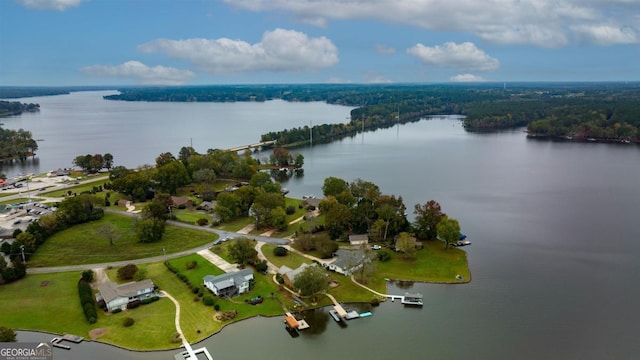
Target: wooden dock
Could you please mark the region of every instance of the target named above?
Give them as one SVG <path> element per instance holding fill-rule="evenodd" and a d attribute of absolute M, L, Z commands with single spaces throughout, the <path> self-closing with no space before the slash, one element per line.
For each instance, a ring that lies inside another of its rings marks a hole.
<path fill-rule="evenodd" d="M 285 325 L 286 328 L 290 330 L 304 330 L 310 328 L 310 325 L 303 319 L 297 320 L 290 312 L 286 312 L 284 321 Z"/>

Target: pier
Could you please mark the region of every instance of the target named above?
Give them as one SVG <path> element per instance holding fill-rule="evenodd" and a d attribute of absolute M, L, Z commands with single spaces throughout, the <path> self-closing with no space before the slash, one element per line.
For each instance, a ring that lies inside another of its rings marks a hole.
<path fill-rule="evenodd" d="M 277 142 L 276 140 L 272 140 L 270 141 L 260 142 L 252 144 L 244 145 L 236 147 L 231 148 L 226 151 L 229 151 L 236 152 L 244 150 L 258 149 L 262 147 L 268 147 L 276 144 Z"/>
<path fill-rule="evenodd" d="M 66 334 L 61 337 L 56 337 L 51 340 L 51 345 L 55 347 L 67 350 L 69 350 L 72 348 L 68 345 L 64 344 L 61 343 L 64 341 L 72 342 L 77 344 L 83 341 L 84 339 L 83 337 L 67 334 Z"/>

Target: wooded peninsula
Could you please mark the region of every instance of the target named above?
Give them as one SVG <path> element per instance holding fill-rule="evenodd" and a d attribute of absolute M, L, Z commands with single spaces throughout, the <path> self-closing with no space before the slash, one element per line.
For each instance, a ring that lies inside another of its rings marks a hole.
<path fill-rule="evenodd" d="M 119 94 L 104 96 L 108 100 L 147 101 L 209 102 L 264 101 L 279 99 L 287 101 L 323 101 L 328 103 L 355 107 L 348 123 L 313 125 L 314 143 L 328 142 L 360 132 L 390 127 L 398 123 L 414 122 L 428 116 L 441 115 L 465 115 L 464 126 L 469 131 L 492 131 L 526 126 L 530 137 L 534 137 L 625 142 L 638 142 L 638 129 L 640 125 L 640 83 L 628 83 L 523 83 L 433 84 L 353 85 L 345 84 L 212 86 L 184 87 L 123 88 Z M 281 146 L 297 146 L 308 144 L 310 129 L 306 126 L 263 134 L 260 141 L 277 140 Z"/>

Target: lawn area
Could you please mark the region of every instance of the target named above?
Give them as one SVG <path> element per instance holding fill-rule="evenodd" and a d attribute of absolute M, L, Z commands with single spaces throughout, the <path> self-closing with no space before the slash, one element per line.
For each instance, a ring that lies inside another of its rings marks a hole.
<path fill-rule="evenodd" d="M 273 254 L 273 249 L 275 249 L 276 245 L 270 244 L 264 244 L 261 249 L 263 254 L 268 260 L 270 262 L 279 267 L 284 265 L 292 269 L 298 268 L 302 263 L 306 263 L 311 264 L 312 262 L 311 260 L 295 253 L 289 251 L 286 256 L 278 257 Z"/>
<path fill-rule="evenodd" d="M 444 243 L 436 241 L 425 241 L 423 250 L 418 251 L 416 259 L 410 260 L 402 259 L 401 255 L 397 253 L 392 253 L 392 259 L 386 262 L 376 262 L 376 271 L 375 276 L 397 280 L 403 280 L 442 283 L 462 283 L 470 281 L 470 272 L 468 266 L 466 252 L 461 249 L 449 247 L 449 250 L 445 250 Z M 462 276 L 464 280 L 456 280 L 458 274 Z"/>
<path fill-rule="evenodd" d="M 74 226 L 55 234 L 46 241 L 29 260 L 29 266 L 34 267 L 100 263 L 150 257 L 163 255 L 163 247 L 168 255 L 169 254 L 197 247 L 215 241 L 219 235 L 206 232 L 168 225 L 161 241 L 145 244 L 138 241 L 133 229 L 135 220 L 127 216 L 110 213 L 105 213 L 104 217 L 100 220 Z M 114 245 L 100 235 L 97 229 L 103 224 L 114 224 L 119 231 L 120 237 L 114 241 Z"/>
<path fill-rule="evenodd" d="M 232 242 L 228 241 L 217 245 L 215 245 L 209 249 L 211 252 L 219 256 L 229 263 L 233 263 L 235 262 L 229 255 L 228 249 L 231 243 Z"/>
<path fill-rule="evenodd" d="M 70 187 L 60 190 L 50 191 L 46 191 L 41 194 L 47 197 L 63 197 L 70 191 L 73 193 L 77 193 L 79 194 L 86 191 L 91 191 L 95 187 L 104 186 L 105 183 L 110 183 L 109 179 L 104 179 L 100 180 L 92 181 L 88 182 L 84 182 L 75 186 Z M 101 192 L 96 194 L 104 198 L 105 192 Z M 111 196 L 117 195 L 116 193 L 112 193 Z"/>
<path fill-rule="evenodd" d="M 190 224 L 196 225 L 199 219 L 204 218 L 210 221 L 212 217 L 204 211 L 197 210 L 176 209 L 172 209 L 172 212 L 178 221 Z"/>
<path fill-rule="evenodd" d="M 103 327 L 107 332 L 97 340 L 137 350 L 154 350 L 174 348 L 178 345 L 170 343 L 170 337 L 175 331 L 174 322 L 175 306 L 169 299 L 162 299 L 154 303 L 121 313 L 105 315 L 102 311 L 98 311 L 98 321 L 92 325 L 86 321 L 79 302 L 77 282 L 80 277 L 80 272 L 41 274 L 29 275 L 23 279 L 11 284 L 0 286 L 0 306 L 2 310 L 2 325 L 18 329 L 47 331 L 60 334 L 68 333 L 89 338 L 89 330 Z M 122 324 L 124 317 L 132 317 L 136 324 L 126 329 Z"/>
<path fill-rule="evenodd" d="M 30 201 L 34 202 L 38 202 L 43 199 L 41 198 L 32 197 L 30 198 L 19 198 L 11 200 L 4 201 L 0 201 L 0 205 L 8 205 L 20 203 L 25 203 Z"/>
<path fill-rule="evenodd" d="M 198 254 L 192 254 L 190 255 L 170 260 L 168 262 L 183 274 L 188 277 L 189 281 L 193 284 L 203 284 L 203 278 L 207 275 L 217 275 L 224 274 L 224 271 L 218 268 L 210 262 Z M 198 265 L 192 269 L 187 269 L 186 264 L 191 262 L 196 261 Z"/>
<path fill-rule="evenodd" d="M 218 229 L 227 231 L 236 232 L 242 229 L 248 225 L 249 225 L 254 223 L 254 219 L 250 217 L 240 217 L 229 222 L 223 223 L 221 225 L 217 227 Z"/>

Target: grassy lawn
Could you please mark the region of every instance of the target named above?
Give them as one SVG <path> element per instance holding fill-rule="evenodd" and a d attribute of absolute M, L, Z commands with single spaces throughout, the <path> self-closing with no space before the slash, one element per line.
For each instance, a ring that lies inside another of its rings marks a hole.
<path fill-rule="evenodd" d="M 110 182 L 107 178 L 102 180 L 92 181 L 88 182 L 84 182 L 76 186 L 69 187 L 64 189 L 46 192 L 46 191 L 41 194 L 50 197 L 62 197 L 66 195 L 70 191 L 73 193 L 77 193 L 79 194 L 85 191 L 91 191 L 95 187 L 104 186 L 104 184 Z M 101 192 L 96 194 L 97 195 L 103 197 L 105 192 Z M 111 196 L 115 195 L 117 193 L 112 193 Z"/>
<path fill-rule="evenodd" d="M 174 323 L 175 307 L 171 300 L 165 299 L 118 314 L 108 314 L 98 311 L 98 321 L 92 325 L 87 322 L 80 307 L 77 286 L 77 282 L 80 277 L 80 272 L 29 275 L 23 279 L 11 284 L 0 286 L 0 306 L 3 310 L 2 324 L 16 329 L 33 330 L 42 330 L 61 334 L 68 333 L 89 338 L 89 330 L 103 327 L 107 332 L 97 340 L 137 350 L 153 350 L 175 348 L 176 344 L 169 343 L 170 337 L 175 331 Z M 135 319 L 135 324 L 127 329 L 121 324 L 126 316 Z"/>
<path fill-rule="evenodd" d="M 217 227 L 219 229 L 227 231 L 236 232 L 242 229 L 248 225 L 252 224 L 254 223 L 254 219 L 250 217 L 240 217 L 242 218 L 238 218 L 226 223 L 224 223 Z"/>
<path fill-rule="evenodd" d="M 203 284 L 203 278 L 207 275 L 219 275 L 224 273 L 224 271 L 218 268 L 210 262 L 198 254 L 192 254 L 190 255 L 170 260 L 168 262 L 183 274 L 188 277 L 189 281 L 193 284 Z M 198 265 L 192 269 L 187 269 L 186 264 L 191 262 L 196 261 Z"/>
<path fill-rule="evenodd" d="M 403 259 L 399 253 L 392 253 L 392 259 L 386 262 L 376 262 L 376 277 L 388 278 L 390 279 L 442 283 L 462 283 L 470 281 L 470 272 L 468 266 L 466 252 L 461 249 L 449 247 L 449 250 L 445 250 L 444 243 L 435 241 L 425 241 L 423 250 L 418 251 L 416 259 L 411 260 Z M 463 280 L 456 280 L 456 274 L 463 276 Z"/>
<path fill-rule="evenodd" d="M 134 222 L 132 218 L 126 216 L 109 213 L 105 213 L 104 217 L 100 220 L 75 226 L 55 234 L 44 243 L 30 259 L 29 266 L 35 267 L 99 263 L 134 259 L 157 256 L 161 256 L 164 248 L 168 254 L 190 249 L 216 240 L 218 236 L 212 233 L 172 226 L 167 226 L 162 241 L 144 244 L 139 242 L 133 230 Z M 112 245 L 98 233 L 98 227 L 105 224 L 113 224 L 119 229 L 120 237 Z"/>
<path fill-rule="evenodd" d="M 172 212 L 178 221 L 195 225 L 200 218 L 205 218 L 210 221 L 211 216 L 204 211 L 198 211 L 182 209 L 173 209 Z"/>
<path fill-rule="evenodd" d="M 262 252 L 268 261 L 279 267 L 284 265 L 292 269 L 298 268 L 302 263 L 306 263 L 311 264 L 312 262 L 311 260 L 295 253 L 289 251 L 286 256 L 278 257 L 273 254 L 273 249 L 277 246 L 272 244 L 264 244 L 262 247 Z"/>
<path fill-rule="evenodd" d="M 34 202 L 38 202 L 43 199 L 41 198 L 32 197 L 30 198 L 18 198 L 13 200 L 1 201 L 0 200 L 0 205 L 8 205 L 20 203 L 25 203 L 30 201 Z"/>

